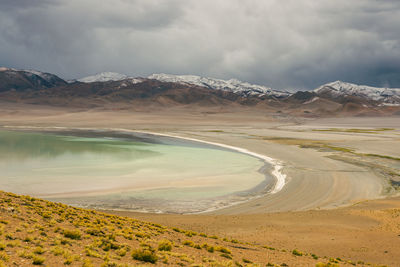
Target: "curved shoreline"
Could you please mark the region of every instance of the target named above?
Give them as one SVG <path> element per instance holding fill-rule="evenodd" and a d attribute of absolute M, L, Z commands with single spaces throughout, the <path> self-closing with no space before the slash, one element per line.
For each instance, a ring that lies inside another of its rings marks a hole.
<path fill-rule="evenodd" d="M 4 125 L 0 127 L 6 128 L 10 128 L 43 129 L 52 129 L 75 130 L 101 130 L 131 133 L 138 133 L 159 136 L 174 138 L 179 139 L 196 142 L 202 143 L 219 147 L 227 149 L 252 156 L 256 158 L 260 159 L 265 163 L 270 164 L 273 168 L 272 175 L 276 181 L 274 187 L 267 194 L 273 194 L 277 193 L 282 190 L 286 183 L 287 176 L 281 171 L 283 167 L 282 162 L 278 160 L 272 158 L 255 152 L 250 151 L 246 149 L 225 144 L 198 139 L 187 137 L 182 137 L 177 135 L 173 135 L 153 132 L 132 130 L 121 128 L 96 128 L 56 127 L 48 127 L 26 126 L 10 126 Z"/>
<path fill-rule="evenodd" d="M 129 132 L 140 133 L 158 136 L 170 137 L 175 138 L 191 141 L 207 144 L 224 148 L 252 156 L 256 158 L 260 159 L 274 167 L 273 171 L 270 173 L 276 178 L 276 182 L 272 190 L 269 191 L 270 194 L 274 194 L 282 190 L 286 183 L 286 175 L 281 172 L 281 170 L 283 167 L 282 163 L 279 161 L 270 157 L 257 153 L 250 151 L 246 149 L 229 145 L 208 141 L 192 138 L 166 134 L 156 133 L 152 132 L 128 130 L 126 129 L 110 128 L 106 130 L 113 130 Z"/>
<path fill-rule="evenodd" d="M 157 135 L 170 134 L 179 138 L 192 137 L 217 143 L 228 144 L 261 154 L 267 153 L 273 159 L 280 159 L 284 168 L 277 172 L 287 174 L 287 180 L 283 187 L 275 186 L 277 193 L 273 194 L 266 193 L 274 187 L 276 176 L 272 177 L 271 172 L 276 170 L 270 165 L 264 172 L 269 178 L 269 186 L 259 197 L 246 202 L 206 213 L 213 215 L 233 215 L 312 210 L 325 210 L 352 205 L 361 201 L 380 198 L 392 195 L 387 181 L 380 172 L 375 172 L 369 164 L 360 165 L 355 161 L 341 161 L 341 152 L 321 151 L 317 149 L 307 149 L 284 140 L 313 140 L 340 147 L 351 147 L 367 153 L 393 152 L 398 145 L 395 133 L 380 132 L 374 135 L 356 134 L 350 136 L 337 133 L 313 131 L 312 129 L 348 127 L 350 121 L 353 127 L 367 127 L 366 122 L 358 123 L 358 118 L 347 121 L 320 122 L 311 124 L 287 126 L 287 123 L 263 121 L 265 115 L 257 113 L 250 115 L 223 113 L 207 117 L 197 115 L 168 113 L 136 113 L 91 111 L 80 113 L 66 111 L 54 115 L 46 109 L 38 114 L 9 114 L 5 112 L 3 124 L 9 129 L 33 131 L 41 131 L 45 129 L 56 134 L 68 129 L 94 130 L 98 136 L 106 135 L 106 129 L 122 129 L 121 135 L 131 135 L 151 139 Z M 370 122 L 375 126 L 399 129 L 398 121 Z M 284 141 L 275 143 L 275 136 Z M 224 134 L 219 134 L 213 130 L 221 130 Z M 181 139 L 174 139 L 178 142 L 185 142 Z M 140 131 L 149 133 L 140 135 Z M 165 140 L 175 142 L 165 137 Z"/>

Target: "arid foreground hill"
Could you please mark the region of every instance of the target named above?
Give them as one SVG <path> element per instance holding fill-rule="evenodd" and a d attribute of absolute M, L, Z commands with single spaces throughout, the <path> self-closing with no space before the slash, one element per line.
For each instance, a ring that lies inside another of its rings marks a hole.
<path fill-rule="evenodd" d="M 174 228 L 170 228 L 125 217 L 105 214 L 97 211 L 81 209 L 38 199 L 27 196 L 21 196 L 0 191 L 0 266 L 29 266 L 34 265 L 57 266 L 67 265 L 74 266 L 135 266 L 139 264 L 183 266 L 337 266 L 356 265 L 356 263 L 348 262 L 341 259 L 321 258 L 317 255 L 304 253 L 300 250 L 288 251 L 267 246 L 255 245 L 221 237 Z"/>

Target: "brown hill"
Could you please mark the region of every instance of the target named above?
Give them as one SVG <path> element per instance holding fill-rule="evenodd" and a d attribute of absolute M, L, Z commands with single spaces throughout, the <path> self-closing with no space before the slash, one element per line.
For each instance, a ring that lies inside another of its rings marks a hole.
<path fill-rule="evenodd" d="M 0 266 L 30 266 L 34 265 L 57 266 L 69 265 L 74 266 L 137 266 L 145 263 L 151 266 L 266 266 L 319 266 L 337 266 L 336 262 L 349 267 L 352 263 L 305 253 L 298 250 L 288 251 L 274 248 L 264 245 L 256 245 L 235 240 L 176 228 L 171 228 L 130 218 L 107 214 L 91 210 L 80 209 L 27 196 L 21 196 L 0 191 Z"/>

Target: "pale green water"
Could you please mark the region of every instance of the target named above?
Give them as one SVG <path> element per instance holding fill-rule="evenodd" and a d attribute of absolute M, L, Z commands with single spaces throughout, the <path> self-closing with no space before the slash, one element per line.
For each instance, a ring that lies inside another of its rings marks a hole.
<path fill-rule="evenodd" d="M 230 194 L 251 189 L 265 180 L 264 175 L 258 172 L 263 163 L 258 159 L 239 153 L 206 147 L 187 145 L 160 144 L 102 138 L 87 138 L 34 133 L 0 131 L 0 190 L 43 197 L 75 205 L 140 210 L 155 210 L 175 212 L 204 210 L 227 200 L 223 198 Z"/>

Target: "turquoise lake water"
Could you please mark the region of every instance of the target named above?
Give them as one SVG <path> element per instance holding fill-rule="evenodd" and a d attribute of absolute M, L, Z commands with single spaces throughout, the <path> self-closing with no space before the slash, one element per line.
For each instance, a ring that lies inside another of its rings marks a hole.
<path fill-rule="evenodd" d="M 0 131 L 0 190 L 36 196 L 79 206 L 96 208 L 119 209 L 159 212 L 196 212 L 225 206 L 234 201 L 240 201 L 251 195 L 251 190 L 265 180 L 265 176 L 258 170 L 265 164 L 258 159 L 241 153 L 210 147 L 181 142 L 157 142 L 151 142 L 105 137 L 87 137 L 65 136 L 59 134 Z"/>

